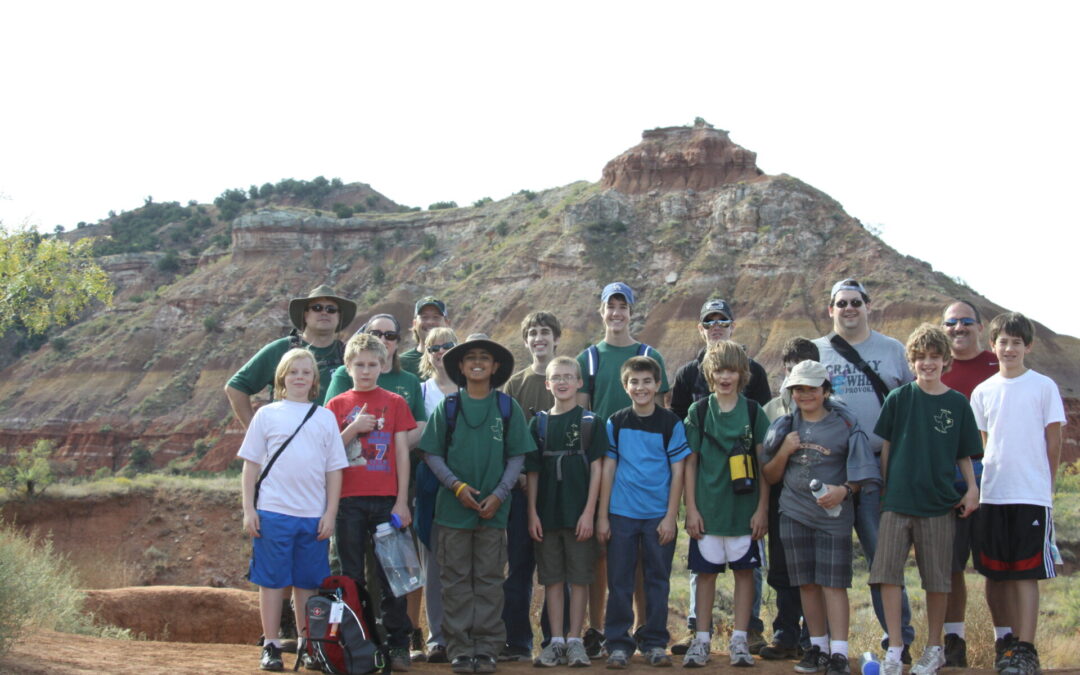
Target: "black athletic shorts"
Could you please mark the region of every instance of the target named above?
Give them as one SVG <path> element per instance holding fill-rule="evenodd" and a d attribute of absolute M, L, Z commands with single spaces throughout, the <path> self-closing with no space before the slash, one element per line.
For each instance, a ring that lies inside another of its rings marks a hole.
<path fill-rule="evenodd" d="M 1053 525 L 1051 508 L 1028 504 L 982 504 L 972 517 L 976 519 L 974 526 L 975 553 L 973 562 L 977 571 L 989 579 L 998 581 L 1054 578 L 1056 574 L 1051 553 L 1051 546 L 1053 542 Z"/>

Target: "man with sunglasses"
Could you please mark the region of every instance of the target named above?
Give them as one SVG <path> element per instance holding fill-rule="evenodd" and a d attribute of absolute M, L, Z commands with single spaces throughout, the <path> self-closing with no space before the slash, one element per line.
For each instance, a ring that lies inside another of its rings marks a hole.
<path fill-rule="evenodd" d="M 272 341 L 259 350 L 252 358 L 231 377 L 225 387 L 225 393 L 236 417 L 246 429 L 255 412 L 250 398 L 269 386 L 272 390 L 275 370 L 282 355 L 291 348 L 305 348 L 314 355 L 319 372 L 319 398 L 315 401 L 322 405 L 334 370 L 343 364 L 344 344 L 336 335 L 348 326 L 356 316 L 356 303 L 337 295 L 331 287 L 324 284 L 315 288 L 305 297 L 292 298 L 289 304 L 289 315 L 293 328 L 288 336 Z"/>
<path fill-rule="evenodd" d="M 959 300 L 947 306 L 943 316 L 943 328 L 948 336 L 953 360 L 950 369 L 941 375 L 941 382 L 969 398 L 975 387 L 999 371 L 998 360 L 994 352 L 980 348 L 983 327 L 978 309 L 969 301 Z M 956 518 L 955 523 L 951 584 L 944 622 L 944 645 L 945 667 L 967 667 L 966 637 L 964 626 L 967 595 L 964 571 L 970 555 L 974 555 L 972 547 L 972 518 Z M 999 583 L 987 579 L 985 593 L 995 628 L 1003 623 L 997 620 L 1003 615 L 999 593 L 995 593 Z M 977 482 L 981 488 L 982 462 L 981 455 L 971 458 Z M 958 470 L 957 480 L 963 482 Z"/>
<path fill-rule="evenodd" d="M 412 334 L 416 343 L 414 347 L 399 356 L 401 369 L 416 375 L 422 380 L 427 378 L 420 373 L 419 367 L 423 354 L 423 347 L 428 333 L 432 328 L 441 327 L 451 327 L 446 306 L 444 302 L 432 296 L 426 296 L 415 302 L 415 313 L 412 325 Z"/>
<path fill-rule="evenodd" d="M 854 413 L 861 428 L 868 431 L 875 428 L 885 396 L 894 388 L 915 380 L 908 365 L 904 344 L 869 328 L 870 298 L 862 284 L 853 278 L 847 278 L 833 284 L 828 311 L 833 324 L 833 332 L 812 341 L 819 349 L 822 364 L 827 367 L 834 396 L 840 398 Z M 868 563 L 872 563 L 877 546 L 880 512 L 880 491 L 872 487 L 860 491 L 855 500 L 856 532 Z M 908 598 L 905 589 L 902 594 L 902 632 L 904 645 L 902 659 L 905 664 L 911 663 L 910 648 L 914 635 Z M 870 588 L 875 613 L 883 630 L 887 632 L 879 589 L 876 585 Z M 880 455 L 884 439 L 869 432 L 870 445 L 875 455 Z"/>

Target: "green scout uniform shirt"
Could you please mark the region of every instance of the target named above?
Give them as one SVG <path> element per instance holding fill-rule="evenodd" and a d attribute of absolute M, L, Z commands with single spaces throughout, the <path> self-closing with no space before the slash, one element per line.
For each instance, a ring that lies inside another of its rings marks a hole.
<path fill-rule="evenodd" d="M 460 401 L 455 428 L 450 446 L 446 448 L 446 399 L 440 402 L 428 420 L 419 444 L 420 451 L 444 457 L 454 476 L 481 492 L 473 498 L 479 503 L 493 492 L 506 468 L 504 456 L 515 456 L 534 451 L 536 447 L 519 406 L 513 401 L 507 440 L 504 446 L 503 425 L 493 391 L 483 399 L 473 399 L 463 390 L 459 390 Z M 483 527 L 506 528 L 511 499 L 506 499 L 492 519 L 481 519 L 478 512 L 464 507 L 447 487 L 440 485 L 436 499 L 435 522 L 441 526 L 465 529 Z"/>
<path fill-rule="evenodd" d="M 562 481 L 556 480 L 556 464 L 559 457 L 544 457 L 539 434 L 538 420 L 534 418 L 530 423 L 529 428 L 538 449 L 526 456 L 526 471 L 539 473 L 537 501 L 537 512 L 544 529 L 574 529 L 586 505 L 589 489 L 591 461 L 602 458 L 607 449 L 607 439 L 604 426 L 598 420 L 594 421 L 590 443 L 583 456 L 579 454 L 581 447 L 580 431 L 583 408 L 577 406 L 573 409 L 560 415 L 549 415 L 545 434 L 548 451 L 569 451 L 573 453 L 562 457 Z"/>
<path fill-rule="evenodd" d="M 592 411 L 596 413 L 603 424 L 615 411 L 631 406 L 632 402 L 622 385 L 620 375 L 621 369 L 626 360 L 637 355 L 639 342 L 623 347 L 614 347 L 601 340 L 596 346 L 599 356 L 599 367 L 596 376 L 596 384 L 590 404 Z M 576 357 L 581 369 L 583 385 L 579 392 L 590 393 L 590 379 L 588 369 L 588 355 L 586 349 Z M 660 395 L 670 390 L 663 358 L 657 350 L 650 348 L 647 355 L 659 363 L 661 371 L 661 380 Z"/>
<path fill-rule="evenodd" d="M 399 354 L 399 363 L 402 369 L 415 375 L 423 381 L 428 378 L 421 376 L 419 369 L 422 356 L 422 352 L 416 347 Z"/>
<path fill-rule="evenodd" d="M 257 394 L 267 387 L 273 388 L 275 372 L 281 358 L 292 346 L 291 337 L 287 336 L 269 343 L 262 348 L 231 377 L 227 385 L 250 396 Z M 315 402 L 322 404 L 327 400 L 326 396 L 334 368 L 340 365 L 343 351 L 340 341 L 336 340 L 327 347 L 316 348 L 301 340 L 299 345 L 312 353 L 316 361 L 320 376 L 319 397 Z"/>
<path fill-rule="evenodd" d="M 755 467 L 755 490 L 746 495 L 735 495 L 732 485 L 729 464 L 731 451 L 739 439 L 751 443 L 749 450 L 756 455 L 756 449 L 766 435 L 769 425 L 766 415 L 760 409 L 756 417 L 755 426 L 751 432 L 748 409 L 749 401 L 740 393 L 738 402 L 730 412 L 721 412 L 714 393 L 705 398 L 695 402 L 689 409 L 685 424 L 688 443 L 694 452 L 698 454 L 695 502 L 703 520 L 706 534 L 732 537 L 752 534 L 750 521 L 758 505 L 761 481 L 760 466 Z M 702 405 L 709 405 L 705 420 L 706 436 L 698 425 L 697 408 Z"/>

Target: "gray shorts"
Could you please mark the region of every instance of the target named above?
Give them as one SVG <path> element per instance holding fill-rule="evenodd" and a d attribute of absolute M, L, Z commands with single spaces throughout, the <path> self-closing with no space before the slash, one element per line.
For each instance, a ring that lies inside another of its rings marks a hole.
<path fill-rule="evenodd" d="M 853 553 L 851 531 L 843 536 L 831 535 L 814 528 L 809 527 L 781 513 L 779 534 L 787 564 L 787 569 L 790 583 L 795 586 L 813 584 L 834 588 L 850 588 L 852 584 L 852 567 Z"/>
<path fill-rule="evenodd" d="M 542 542 L 534 542 L 534 549 L 536 558 L 538 583 L 545 586 L 560 583 L 587 585 L 593 583 L 595 563 L 597 556 L 597 544 L 595 536 L 581 542 L 577 541 L 574 529 L 544 530 Z"/>
<path fill-rule="evenodd" d="M 951 511 L 945 515 L 934 517 L 918 517 L 886 511 L 881 514 L 877 548 L 869 578 L 869 584 L 904 585 L 904 570 L 912 545 L 914 545 L 916 560 L 924 590 L 928 592 L 948 593 L 951 589 L 951 577 L 955 514 Z"/>

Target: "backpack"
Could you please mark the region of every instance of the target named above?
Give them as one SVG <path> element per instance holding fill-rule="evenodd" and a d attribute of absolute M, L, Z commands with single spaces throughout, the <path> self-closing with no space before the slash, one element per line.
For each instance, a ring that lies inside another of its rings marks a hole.
<path fill-rule="evenodd" d="M 588 470 L 587 451 L 591 444 L 596 419 L 596 415 L 590 411 L 583 411 L 579 435 L 580 445 L 576 450 L 563 450 L 555 451 L 547 449 L 546 440 L 547 423 L 549 414 L 545 410 L 534 413 L 537 420 L 537 434 L 540 442 L 539 447 L 543 457 L 556 457 L 556 481 L 562 481 L 562 461 L 565 456 L 571 455 L 580 456 Z"/>
<path fill-rule="evenodd" d="M 317 593 L 308 599 L 305 609 L 308 638 L 305 643 L 307 652 L 321 668 L 323 672 L 344 675 L 363 675 L 379 670 L 389 673 L 389 660 L 374 629 L 375 621 L 371 606 L 371 599 L 364 586 L 348 576 L 336 575 L 324 579 Z M 299 669 L 300 659 L 299 654 L 293 669 Z M 340 607 L 341 615 L 337 617 L 335 607 Z M 331 619 L 340 619 L 332 623 Z"/>
<path fill-rule="evenodd" d="M 590 405 L 595 407 L 595 389 L 596 375 L 599 371 L 600 355 L 598 348 L 594 345 L 591 345 L 585 350 L 587 362 L 587 372 L 589 377 L 588 394 L 590 398 Z M 644 343 L 638 342 L 637 347 L 636 356 L 648 356 L 650 351 L 657 351 L 650 346 Z"/>
<path fill-rule="evenodd" d="M 446 451 L 448 455 L 460 407 L 460 393 L 449 394 L 445 399 L 446 429 L 444 439 Z M 508 434 L 513 405 L 513 399 L 506 393 L 496 390 L 496 397 L 500 415 L 503 423 L 503 454 L 504 462 L 508 457 Z"/>
<path fill-rule="evenodd" d="M 757 415 L 761 405 L 756 402 L 748 398 L 746 399 L 751 432 L 751 436 L 756 425 Z M 702 434 L 706 436 L 705 429 L 705 422 L 708 409 L 708 404 L 699 404 L 696 410 L 696 419 L 698 428 L 702 430 Z M 722 447 L 720 443 L 710 436 L 717 445 Z"/>
<path fill-rule="evenodd" d="M 750 482 L 744 483 L 734 489 L 736 494 L 745 494 L 753 490 L 753 482 L 760 473 L 760 469 L 754 449 L 752 439 L 760 406 L 757 402 L 747 398 L 746 400 L 751 440 L 746 446 L 740 441 L 732 448 L 724 448 L 722 444 L 705 430 L 705 422 L 708 409 L 708 399 L 704 399 L 705 403 L 698 403 L 695 413 L 697 425 L 703 436 L 706 436 L 722 449 L 730 452 L 734 450 L 735 454 L 729 455 L 729 462 L 742 454 L 746 472 Z M 733 467 L 732 472 L 734 476 L 735 471 Z"/>

